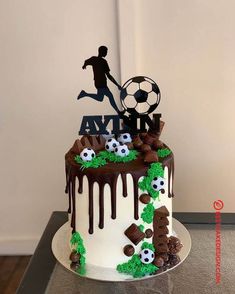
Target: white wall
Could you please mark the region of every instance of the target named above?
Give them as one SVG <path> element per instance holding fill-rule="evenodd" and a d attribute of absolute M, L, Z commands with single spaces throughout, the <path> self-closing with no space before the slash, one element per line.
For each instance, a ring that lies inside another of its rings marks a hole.
<path fill-rule="evenodd" d="M 81 117 L 87 112 L 91 114 L 101 113 L 113 113 L 112 109 L 107 102 L 105 110 L 100 102 L 93 102 L 89 105 L 86 101 L 77 102 L 76 97 L 81 89 L 94 90 L 91 82 L 93 78 L 91 69 L 84 72 L 81 68 L 85 59 L 96 54 L 99 45 L 107 45 L 110 49 L 107 58 L 114 75 L 119 78 L 118 48 L 117 44 L 116 5 L 115 1 L 106 0 L 78 1 L 30 1 L 26 0 L 18 1 L 0 1 L 0 78 L 1 82 L 0 91 L 1 104 L 0 125 L 1 146 L 0 159 L 1 164 L 0 177 L 1 185 L 0 226 L 0 254 L 6 252 L 24 252 L 32 249 L 42 233 L 52 212 L 56 210 L 66 210 L 68 205 L 66 196 L 64 192 L 65 183 L 64 164 L 64 155 L 72 145 L 77 136 L 81 121 Z"/>
<path fill-rule="evenodd" d="M 225 202 L 224 211 L 235 211 L 234 191 L 232 167 L 234 163 L 234 155 L 232 147 L 235 143 L 233 109 L 235 105 L 233 97 L 235 90 L 235 63 L 233 53 L 235 49 L 233 30 L 235 23 L 233 16 L 235 5 L 234 1 L 185 1 L 122 0 L 58 1 L 1 0 L 0 5 L 0 97 L 1 101 L 0 114 L 1 162 L 0 177 L 1 194 L 0 219 L 0 253 L 31 253 L 42 232 L 52 211 L 67 209 L 67 199 L 64 193 L 64 154 L 75 141 L 83 113 L 114 113 L 108 102 L 105 108 L 99 102 L 76 101 L 76 97 L 81 88 L 93 91 L 91 83 L 92 75 L 90 70 L 82 71 L 81 67 L 85 58 L 95 54 L 98 46 L 105 43 L 110 49 L 107 58 L 114 76 L 123 81 L 137 74 L 144 74 L 151 77 L 158 82 L 162 93 L 162 101 L 159 107 L 166 124 L 162 138 L 174 149 L 176 161 L 176 197 L 174 201 L 175 211 L 213 211 L 211 207 L 213 200 L 220 198 Z M 116 89 L 112 87 L 113 92 L 117 95 Z"/>

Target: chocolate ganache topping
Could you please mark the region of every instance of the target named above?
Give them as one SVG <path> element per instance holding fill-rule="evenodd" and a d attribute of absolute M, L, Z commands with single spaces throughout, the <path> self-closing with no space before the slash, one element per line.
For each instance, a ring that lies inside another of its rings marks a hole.
<path fill-rule="evenodd" d="M 100 229 L 104 228 L 104 187 L 107 183 L 110 187 L 111 193 L 111 218 L 116 220 L 116 199 L 117 181 L 119 174 L 121 176 L 123 187 L 122 191 L 123 197 L 127 197 L 127 183 L 126 178 L 127 174 L 131 175 L 133 180 L 134 198 L 133 202 L 134 204 L 134 219 L 138 221 L 139 213 L 138 205 L 139 207 L 138 182 L 141 176 L 145 176 L 150 164 L 144 161 L 144 154 L 140 152 L 137 158 L 132 161 L 124 163 L 119 163 L 109 162 L 104 166 L 97 168 L 93 168 L 81 169 L 81 165 L 75 162 L 74 158 L 80 152 L 82 147 L 79 142 L 91 142 L 84 139 L 76 140 L 73 146 L 65 156 L 66 167 L 66 187 L 65 191 L 69 197 L 69 205 L 68 212 L 72 213 L 71 222 L 71 227 L 75 233 L 75 228 L 76 210 L 75 206 L 76 196 L 76 189 L 78 189 L 78 193 L 83 193 L 83 177 L 86 176 L 88 180 L 88 186 L 89 218 L 89 233 L 92 234 L 94 230 L 94 218 L 93 191 L 94 182 L 98 183 L 99 187 L 99 227 Z M 159 162 L 162 162 L 163 168 L 168 166 L 168 197 L 173 197 L 173 194 L 170 189 L 170 180 L 174 173 L 174 161 L 173 152 L 165 158 L 159 158 Z M 168 148 L 164 143 L 164 148 Z M 83 148 L 87 147 L 84 143 Z M 101 150 L 100 144 L 99 148 L 95 148 Z M 79 149 L 75 147 L 79 145 Z M 76 183 L 78 183 L 78 187 L 76 187 Z M 173 184 L 173 178 L 171 183 Z"/>

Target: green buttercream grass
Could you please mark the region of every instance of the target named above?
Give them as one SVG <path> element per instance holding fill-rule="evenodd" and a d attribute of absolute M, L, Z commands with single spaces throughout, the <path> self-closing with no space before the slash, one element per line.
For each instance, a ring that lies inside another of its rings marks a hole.
<path fill-rule="evenodd" d="M 161 148 L 163 149 L 159 149 L 157 152 L 158 156 L 162 158 L 166 157 L 167 156 L 173 152 L 169 149 L 167 148 Z"/>
<path fill-rule="evenodd" d="M 114 153 L 111 153 L 107 151 L 102 151 L 97 155 L 99 156 L 105 160 L 107 160 L 113 162 L 118 163 L 122 162 L 123 163 L 132 161 L 136 159 L 138 154 L 139 153 L 135 150 L 129 150 L 129 154 L 128 155 L 123 157 L 119 156 Z"/>
<path fill-rule="evenodd" d="M 152 243 L 144 242 L 143 242 L 141 246 L 142 251 L 144 249 L 149 249 L 153 251 L 154 252 L 155 252 L 155 248 L 153 244 Z"/>
<path fill-rule="evenodd" d="M 141 212 L 141 217 L 144 222 L 150 224 L 152 223 L 154 216 L 154 211 L 155 209 L 153 203 L 151 203 L 147 204 L 144 208 L 142 214 Z"/>
<path fill-rule="evenodd" d="M 86 252 L 85 246 L 84 245 L 83 240 L 81 236 L 78 232 L 74 232 L 72 236 L 70 242 L 73 248 L 76 252 L 80 254 L 80 259 L 79 261 L 80 265 L 78 269 L 76 270 L 79 274 L 84 275 L 86 272 L 85 268 L 86 260 L 85 256 Z"/>
<path fill-rule="evenodd" d="M 157 162 L 158 163 L 152 163 L 150 166 L 150 167 L 147 172 L 147 176 L 143 178 L 143 180 L 138 183 L 139 188 L 143 191 L 147 191 L 154 200 L 158 198 L 159 196 L 159 191 L 155 191 L 152 187 L 151 184 L 152 180 L 156 177 L 164 177 L 164 171 L 161 163 Z"/>
<path fill-rule="evenodd" d="M 144 224 L 143 226 L 142 224 L 138 226 L 139 230 L 142 232 L 144 232 Z"/>
<path fill-rule="evenodd" d="M 118 272 L 127 274 L 131 275 L 135 278 L 140 278 L 146 276 L 144 275 L 152 274 L 158 270 L 158 267 L 157 267 L 151 263 L 149 264 L 143 264 L 140 259 L 139 255 L 135 254 L 134 254 L 130 260 L 128 262 L 120 264 L 117 266 L 117 270 Z"/>
<path fill-rule="evenodd" d="M 90 161 L 83 161 L 79 155 L 76 155 L 75 158 L 74 158 L 77 163 L 80 164 L 82 169 L 87 168 L 98 168 L 98 167 L 106 165 L 106 163 L 107 163 L 105 159 L 99 156 L 97 156 Z"/>

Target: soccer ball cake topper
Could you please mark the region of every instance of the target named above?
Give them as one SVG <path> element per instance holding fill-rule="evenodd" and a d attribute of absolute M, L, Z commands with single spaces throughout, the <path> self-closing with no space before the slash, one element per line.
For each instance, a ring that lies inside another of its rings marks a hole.
<path fill-rule="evenodd" d="M 84 116 L 80 128 L 79 135 L 96 135 L 98 134 L 107 135 L 110 139 L 112 134 L 119 134 L 127 132 L 134 134 L 151 130 L 157 132 L 159 131 L 161 114 L 153 114 L 151 119 L 149 114 L 153 112 L 160 103 L 161 95 L 158 85 L 150 78 L 143 76 L 137 76 L 130 79 L 122 86 L 119 84 L 111 74 L 107 60 L 105 58 L 108 53 L 108 49 L 105 45 L 98 48 L 98 56 L 92 56 L 84 61 L 82 68 L 84 70 L 88 67 L 92 68 L 94 76 L 94 85 L 97 91 L 90 93 L 82 89 L 77 98 L 78 100 L 91 99 L 101 103 L 106 99 L 108 99 L 110 104 L 117 114 L 117 115 L 103 115 Z M 107 79 L 117 87 L 120 92 L 120 96 L 115 99 L 115 98 L 108 86 Z M 120 109 L 117 103 L 116 103 L 120 98 L 122 109 Z M 112 125 L 111 133 L 106 130 Z M 119 129 L 121 125 L 123 129 Z"/>
<path fill-rule="evenodd" d="M 156 109 L 160 102 L 161 96 L 160 90 L 157 84 L 150 78 L 143 76 L 137 76 L 130 79 L 123 85 L 120 93 L 121 103 L 123 107 L 129 114 L 137 116 L 145 115 L 152 113 Z"/>

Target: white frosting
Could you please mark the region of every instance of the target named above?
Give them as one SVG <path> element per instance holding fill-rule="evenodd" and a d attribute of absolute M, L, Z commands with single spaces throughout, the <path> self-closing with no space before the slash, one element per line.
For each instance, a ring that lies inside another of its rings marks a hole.
<path fill-rule="evenodd" d="M 133 179 L 129 173 L 127 176 L 127 188 L 128 196 L 123 198 L 122 191 L 122 183 L 121 176 L 118 177 L 117 186 L 117 202 L 116 209 L 117 215 L 116 219 L 111 219 L 111 196 L 109 184 L 104 185 L 104 228 L 102 229 L 98 228 L 99 218 L 99 187 L 97 183 L 94 184 L 94 233 L 90 235 L 88 231 L 89 225 L 88 202 L 88 182 L 86 177 L 83 178 L 83 194 L 76 193 L 76 231 L 80 233 L 83 239 L 86 250 L 86 263 L 99 266 L 115 268 L 120 263 L 128 261 L 130 257 L 125 256 L 123 252 L 124 245 L 132 244 L 135 249 L 135 253 L 139 253 L 142 242 L 135 246 L 131 242 L 123 232 L 133 223 L 137 225 L 143 224 L 143 222 L 140 216 L 145 205 L 138 201 L 139 205 L 139 220 L 134 220 L 134 198 Z M 165 205 L 170 214 L 169 218 L 169 235 L 172 235 L 172 198 L 168 198 L 168 170 L 166 166 L 164 170 L 165 186 L 165 194 L 160 193 L 159 200 L 158 199 L 154 201 L 155 209 Z M 149 228 L 153 229 L 151 224 L 144 224 L 144 225 L 145 229 Z M 152 238 L 144 240 L 152 243 Z M 143 192 L 139 190 L 139 194 L 140 196 Z"/>

